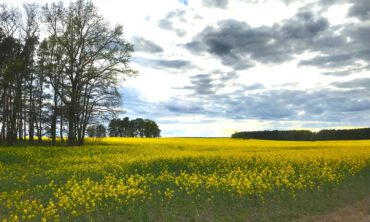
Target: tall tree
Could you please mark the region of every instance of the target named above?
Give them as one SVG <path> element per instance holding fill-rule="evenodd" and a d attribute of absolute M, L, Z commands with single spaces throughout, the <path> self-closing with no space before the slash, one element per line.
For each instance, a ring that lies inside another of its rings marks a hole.
<path fill-rule="evenodd" d="M 0 60 L 1 66 L 0 70 L 2 95 L 1 97 L 2 102 L 1 106 L 2 112 L 2 136 L 8 145 L 12 145 L 16 137 L 16 112 L 15 108 L 19 105 L 15 105 L 15 102 L 17 79 L 22 70 L 21 57 L 22 46 L 19 39 L 18 40 L 15 33 L 19 33 L 20 19 L 21 19 L 19 11 L 13 8 L 9 8 L 4 4 L 0 6 L 0 24 L 2 35 L 0 46 Z"/>
<path fill-rule="evenodd" d="M 29 121 L 30 135 L 30 140 L 32 143 L 33 139 L 34 127 L 36 127 L 36 132 L 38 137 L 38 141 L 41 142 L 42 135 L 43 113 L 42 111 L 43 103 L 42 97 L 43 93 L 43 86 L 44 78 L 41 72 L 37 72 L 35 68 L 35 53 L 38 42 L 39 21 L 38 12 L 38 6 L 35 4 L 24 4 L 24 9 L 26 16 L 25 22 L 22 26 L 23 31 L 22 34 L 23 48 L 21 56 L 23 66 L 22 69 L 22 75 L 19 77 L 17 89 L 18 89 L 16 105 L 17 103 L 19 106 L 19 110 L 21 109 L 22 101 L 22 94 L 26 94 L 29 93 L 28 110 L 29 108 Z M 25 92 L 22 92 L 22 84 L 26 85 L 25 86 Z"/>
<path fill-rule="evenodd" d="M 118 81 L 121 75 L 130 75 L 135 73 L 128 65 L 133 49 L 132 45 L 123 39 L 123 28 L 119 25 L 113 28 L 98 14 L 97 9 L 91 1 L 78 0 L 74 3 L 70 3 L 69 7 L 64 7 L 62 3 L 47 5 L 43 8 L 47 24 L 47 28 L 50 36 L 48 41 L 52 41 L 49 48 L 50 54 L 55 54 L 55 48 L 60 48 L 59 52 L 60 60 L 65 61 L 63 69 L 59 68 L 58 70 L 64 70 L 62 79 L 54 73 L 49 78 L 55 92 L 67 107 L 68 111 L 67 117 L 68 121 L 68 145 L 82 145 L 87 125 L 92 117 L 101 113 L 114 110 L 110 108 L 119 104 L 119 94 L 117 89 Z"/>
<path fill-rule="evenodd" d="M 24 20 L 19 10 L 14 8 L 8 8 L 4 3 L 0 7 L 0 24 L 2 36 L 0 44 L 1 49 L 0 56 L 2 59 L 0 71 L 2 90 L 1 108 L 2 114 L 2 130 L 1 134 L 3 139 L 6 139 L 7 145 L 12 145 L 17 139 L 17 135 L 22 139 L 22 127 L 24 126 L 26 105 L 26 95 L 29 88 L 33 90 L 33 76 L 34 54 L 38 40 L 38 27 L 39 21 L 37 15 L 37 6 L 34 4 L 24 4 Z M 33 121 L 36 119 L 30 116 L 29 119 Z M 31 110 L 34 106 L 27 107 Z M 28 103 L 35 101 L 30 99 Z M 34 110 L 29 113 L 35 114 Z M 33 124 L 29 125 L 30 129 Z"/>

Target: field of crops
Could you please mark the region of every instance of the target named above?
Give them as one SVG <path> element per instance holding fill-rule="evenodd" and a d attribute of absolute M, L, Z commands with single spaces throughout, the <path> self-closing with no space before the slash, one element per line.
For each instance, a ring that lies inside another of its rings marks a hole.
<path fill-rule="evenodd" d="M 331 207 L 357 200 L 370 195 L 370 141 L 291 142 L 226 139 L 201 139 L 179 138 L 143 139 L 122 139 L 110 138 L 98 143 L 92 142 L 83 147 L 0 147 L 0 221 L 247 221 L 294 220 L 305 214 L 316 213 Z"/>

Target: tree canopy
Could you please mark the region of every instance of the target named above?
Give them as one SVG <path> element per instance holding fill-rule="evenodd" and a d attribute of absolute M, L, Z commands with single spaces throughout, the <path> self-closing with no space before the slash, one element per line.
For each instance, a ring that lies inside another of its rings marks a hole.
<path fill-rule="evenodd" d="M 151 138 L 160 137 L 160 133 L 161 131 L 156 123 L 152 120 L 139 118 L 132 120 L 131 120 L 127 117 L 126 117 L 122 119 L 112 119 L 109 124 L 109 129 L 108 127 L 110 137 L 142 137 Z"/>
<path fill-rule="evenodd" d="M 89 137 L 97 139 L 102 139 L 100 138 L 106 137 L 106 131 L 107 131 L 105 126 L 101 124 L 97 124 L 99 125 L 90 125 L 87 129 L 87 133 Z"/>

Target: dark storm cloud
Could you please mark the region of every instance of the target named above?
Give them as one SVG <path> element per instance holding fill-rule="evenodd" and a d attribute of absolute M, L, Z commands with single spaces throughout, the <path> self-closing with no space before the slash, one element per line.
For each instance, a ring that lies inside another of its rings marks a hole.
<path fill-rule="evenodd" d="M 169 111 L 167 112 L 174 113 L 183 115 L 190 114 L 200 114 L 205 112 L 205 110 L 200 106 L 196 104 L 191 103 L 181 102 L 177 100 L 173 100 L 170 102 L 164 103 L 163 105 L 164 110 Z"/>
<path fill-rule="evenodd" d="M 180 88 L 174 88 L 181 90 L 190 90 L 190 96 L 207 96 L 215 94 L 224 88 L 230 87 L 231 86 L 235 86 L 234 80 L 240 77 L 234 72 L 224 72 L 217 70 L 215 70 L 207 74 L 198 74 L 191 77 L 190 76 L 191 84 Z M 244 87 L 249 87 L 255 89 L 263 86 L 259 84 L 254 84 L 247 86 L 241 86 Z"/>
<path fill-rule="evenodd" d="M 337 82 L 333 83 L 333 85 L 339 88 L 356 89 L 366 89 L 370 90 L 370 78 L 364 78 L 360 79 L 355 79 L 350 81 L 344 82 Z"/>
<path fill-rule="evenodd" d="M 282 26 L 277 28 L 276 32 L 280 35 L 280 39 L 289 41 L 290 40 L 305 40 L 310 41 L 320 33 L 325 30 L 329 28 L 329 23 L 327 19 L 322 17 L 315 16 L 312 12 L 306 11 L 302 11 L 298 13 L 291 19 L 284 21 Z"/>
<path fill-rule="evenodd" d="M 301 2 L 307 2 L 307 0 L 240 0 L 240 1 L 248 3 L 258 3 L 275 2 L 282 2 L 288 5 L 292 3 Z M 350 1 L 348 0 L 319 0 L 315 2 L 313 2 L 323 7 L 327 7 L 338 4 L 348 3 Z M 308 4 L 311 5 L 312 3 Z M 357 0 L 353 0 L 355 1 Z"/>
<path fill-rule="evenodd" d="M 237 119 L 241 118 L 243 119 L 248 118 L 252 119 L 269 120 L 281 120 L 293 118 L 295 113 L 298 109 L 300 105 L 294 102 L 298 96 L 300 92 L 287 90 L 283 91 L 272 90 L 261 93 L 250 93 L 246 95 L 243 93 L 233 95 L 231 99 L 226 97 L 223 101 L 227 104 L 227 112 L 232 118 Z"/>
<path fill-rule="evenodd" d="M 345 82 L 335 82 L 331 84 L 334 88 L 313 89 L 309 90 L 277 89 L 267 89 L 262 84 L 258 83 L 243 86 L 239 85 L 231 92 L 225 93 L 219 93 L 224 86 L 218 82 L 217 72 L 209 74 L 196 75 L 190 85 L 183 88 L 190 91 L 187 96 L 176 98 L 176 101 L 182 104 L 192 104 L 197 108 L 191 108 L 182 105 L 183 109 L 191 111 L 182 113 L 187 114 L 191 112 L 207 115 L 209 117 L 220 117 L 228 119 L 251 119 L 281 121 L 308 121 L 329 122 L 338 124 L 340 122 L 347 125 L 360 124 L 365 120 L 370 121 L 368 113 L 370 112 L 370 78 L 358 79 Z M 181 110 L 169 109 L 165 106 L 171 115 L 182 115 Z M 227 87 L 227 82 L 223 84 Z"/>
<path fill-rule="evenodd" d="M 345 82 L 336 82 L 331 85 L 338 87 L 333 89 L 328 88 L 308 90 L 294 90 L 274 89 L 268 90 L 261 85 L 254 85 L 246 86 L 244 90 L 237 89 L 232 93 L 216 94 L 213 92 L 204 93 L 208 96 L 192 93 L 187 96 L 181 96 L 173 97 L 165 102 L 154 103 L 146 101 L 139 93 L 128 90 L 129 94 L 123 94 L 126 102 L 124 106 L 128 111 L 127 115 L 136 116 L 142 116 L 155 119 L 184 116 L 204 115 L 208 118 L 221 118 L 238 120 L 253 119 L 260 120 L 281 121 L 320 122 L 319 127 L 323 127 L 323 124 L 329 125 L 355 125 L 362 126 L 370 121 L 370 117 L 368 114 L 370 111 L 370 78 L 358 79 Z M 203 76 L 199 75 L 198 78 L 206 87 L 209 81 L 207 74 Z M 200 89 L 192 88 L 194 92 Z M 259 91 L 255 89 L 263 89 L 263 91 Z"/>
<path fill-rule="evenodd" d="M 370 19 L 370 1 L 368 0 L 355 0 L 353 5 L 349 10 L 348 12 L 348 16 L 355 17 L 361 20 L 365 21 L 369 21 Z"/>
<path fill-rule="evenodd" d="M 320 68 L 332 69 L 336 71 L 322 72 L 326 75 L 343 76 L 366 70 L 369 70 L 370 52 L 370 43 L 368 39 L 370 35 L 370 25 L 365 23 L 349 23 L 347 24 L 332 26 L 321 34 L 319 38 L 315 39 L 309 47 L 307 47 L 307 51 L 316 52 L 320 54 L 311 59 L 300 61 L 299 65 L 314 66 Z M 366 17 L 370 11 L 369 7 L 370 5 L 370 1 L 364 0 L 366 1 L 349 1 L 353 4 L 349 10 L 348 15 L 357 17 L 363 19 L 370 20 Z M 321 1 L 321 4 L 334 5 L 334 4 L 349 3 L 344 1 Z"/>
<path fill-rule="evenodd" d="M 330 76 L 335 76 L 337 77 L 346 76 L 357 72 L 355 71 L 346 70 L 344 71 L 337 71 L 323 72 L 320 74 Z"/>
<path fill-rule="evenodd" d="M 227 8 L 228 2 L 228 0 L 203 0 L 202 2 L 204 6 L 212 8 L 220 8 L 224 9 Z"/>
<path fill-rule="evenodd" d="M 178 70 L 190 69 L 194 67 L 190 61 L 176 59 L 174 60 L 154 59 L 143 58 L 139 57 L 134 57 L 132 60 L 133 63 L 136 63 L 145 67 L 149 67 L 159 69 L 167 68 L 172 69 L 180 69 Z"/>
<path fill-rule="evenodd" d="M 291 60 L 296 53 L 301 53 L 311 46 L 320 36 L 324 32 L 329 28 L 329 24 L 326 18 L 316 16 L 310 12 L 298 12 L 293 19 L 286 20 L 281 24 L 277 24 L 271 27 L 264 26 L 253 28 L 246 23 L 241 21 L 231 20 L 220 21 L 216 27 L 208 26 L 190 41 L 185 47 L 195 54 L 207 52 L 220 58 L 223 64 L 238 70 L 242 69 L 246 69 L 253 66 L 255 62 L 268 63 L 272 63 L 277 64 L 282 62 Z"/>
<path fill-rule="evenodd" d="M 265 88 L 263 84 L 257 83 L 255 83 L 255 84 L 243 86 L 242 89 L 244 91 L 249 92 L 247 91 L 258 90 L 263 89 Z"/>
<path fill-rule="evenodd" d="M 220 75 L 220 79 L 222 82 L 226 82 L 234 80 L 238 78 L 240 76 L 235 72 L 233 71 L 225 73 L 223 72 L 218 71 L 214 71 L 214 73 Z"/>
<path fill-rule="evenodd" d="M 183 89 L 190 90 L 194 93 L 193 94 L 198 96 L 215 94 L 217 90 L 221 89 L 226 86 L 226 82 L 228 81 L 230 77 L 225 77 L 227 76 L 226 75 L 215 73 L 211 73 L 213 74 L 199 74 L 192 77 L 191 78 L 191 85 L 179 89 Z"/>
<path fill-rule="evenodd" d="M 349 64 L 353 64 L 353 63 L 355 59 L 351 53 L 348 53 L 344 54 L 336 55 L 318 56 L 312 59 L 300 61 L 299 65 L 308 66 L 315 66 L 327 68 L 336 68 L 336 67 L 345 65 Z"/>
<path fill-rule="evenodd" d="M 183 87 L 185 88 L 183 89 L 194 90 L 195 95 L 206 95 L 213 94 L 215 91 L 216 86 L 214 83 L 214 79 L 212 79 L 212 75 L 206 74 L 198 74 L 200 75 L 193 76 L 191 79 L 192 86 Z"/>
<path fill-rule="evenodd" d="M 133 42 L 135 51 L 153 53 L 158 53 L 163 52 L 163 48 L 157 44 L 153 42 L 142 37 L 137 36 L 133 38 Z"/>
<path fill-rule="evenodd" d="M 344 76 L 356 73 L 360 73 L 361 72 L 370 70 L 370 65 L 365 65 L 357 64 L 358 67 L 346 69 L 344 70 L 331 71 L 327 72 L 323 72 L 321 73 L 322 75 L 333 76 L 338 76 L 336 77 Z"/>
<path fill-rule="evenodd" d="M 177 69 L 181 69 L 188 68 L 192 67 L 191 63 L 189 61 L 183 60 L 159 60 L 155 61 L 159 66 L 164 67 L 172 68 Z"/>
<path fill-rule="evenodd" d="M 314 66 L 324 68 L 331 68 L 335 69 L 340 68 L 346 68 L 347 70 L 343 71 L 339 74 L 346 75 L 345 71 L 347 71 L 347 75 L 352 74 L 356 70 L 365 70 L 369 68 L 370 54 L 370 44 L 368 40 L 368 36 L 370 36 L 370 26 L 361 24 L 354 24 L 342 27 L 341 35 L 333 38 L 329 37 L 324 38 L 318 42 L 312 47 L 312 51 L 316 51 L 322 54 L 310 59 L 301 61 L 299 65 Z M 361 60 L 363 63 L 359 63 Z"/>
<path fill-rule="evenodd" d="M 278 64 L 295 59 L 297 55 L 306 52 L 313 52 L 318 55 L 310 59 L 299 61 L 299 65 L 304 66 L 313 66 L 324 69 L 335 70 L 333 71 L 324 71 L 323 74 L 337 76 L 343 76 L 352 74 L 356 70 L 366 70 L 369 68 L 370 54 L 370 42 L 368 39 L 370 35 L 370 25 L 367 23 L 349 23 L 340 25 L 330 26 L 328 19 L 320 15 L 332 6 L 337 4 L 350 3 L 347 1 L 334 1 L 322 0 L 302 7 L 297 14 L 293 17 L 271 26 L 250 27 L 245 21 L 229 20 L 220 21 L 216 26 L 208 26 L 195 36 L 192 41 L 187 43 L 185 47 L 194 54 L 199 55 L 207 53 L 215 56 L 220 59 L 223 65 L 233 68 L 235 70 L 241 70 L 253 67 L 256 63 L 271 64 Z M 370 1 L 366 0 L 359 1 L 350 1 L 352 4 L 348 12 L 349 16 L 356 17 L 365 21 L 369 21 L 370 7 Z M 313 6 L 313 4 L 322 8 L 316 13 L 310 11 Z"/>
<path fill-rule="evenodd" d="M 227 104 L 229 115 L 236 119 L 248 118 L 264 120 L 299 120 L 332 121 L 338 121 L 338 118 L 332 117 L 339 117 L 343 119 L 349 118 L 350 115 L 363 115 L 363 111 L 370 112 L 370 93 L 364 89 L 360 90 L 350 90 L 346 91 L 325 89 L 327 90 L 306 91 L 298 90 L 272 90 L 261 93 L 253 93 L 245 96 L 241 95 L 232 99 L 225 97 L 223 101 Z"/>
<path fill-rule="evenodd" d="M 158 25 L 161 29 L 174 32 L 178 35 L 176 36 L 182 37 L 186 35 L 186 31 L 185 30 L 175 26 L 173 23 L 174 20 L 177 20 L 185 24 L 186 20 L 184 17 L 186 13 L 186 11 L 177 9 L 179 10 L 176 10 L 168 13 L 164 18 L 158 21 Z"/>

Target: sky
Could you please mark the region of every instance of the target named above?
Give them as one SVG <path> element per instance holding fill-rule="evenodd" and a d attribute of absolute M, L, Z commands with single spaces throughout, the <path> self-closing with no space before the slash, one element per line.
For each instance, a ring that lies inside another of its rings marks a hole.
<path fill-rule="evenodd" d="M 134 45 L 135 51 L 132 56 L 131 66 L 138 71 L 138 76 L 122 81 L 123 108 L 127 112 L 121 116 L 133 118 L 148 118 L 157 121 L 164 137 L 181 136 L 192 136 L 227 137 L 236 131 L 287 129 L 308 129 L 370 127 L 370 0 L 364 0 L 206 0 L 134 0 L 94 0 L 100 12 L 112 25 L 119 24 L 124 25 L 125 38 Z M 1 0 L 15 5 L 24 2 L 36 2 L 42 4 L 54 1 Z"/>

